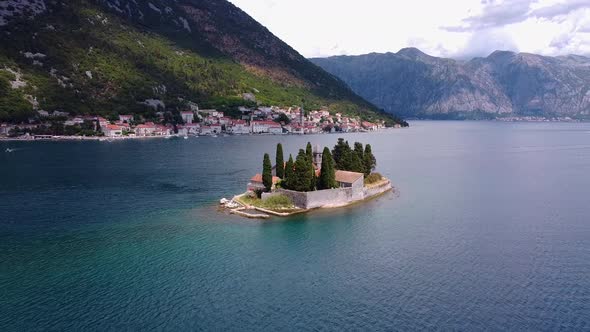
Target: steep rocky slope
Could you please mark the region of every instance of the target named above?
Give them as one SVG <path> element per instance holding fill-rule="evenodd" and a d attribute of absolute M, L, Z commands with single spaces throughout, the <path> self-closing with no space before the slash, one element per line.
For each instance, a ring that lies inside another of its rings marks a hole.
<path fill-rule="evenodd" d="M 469 61 L 460 61 L 430 56 L 414 48 L 407 48 L 395 53 L 362 55 L 311 59 L 318 65 L 347 82 L 354 91 L 389 112 L 414 117 L 441 118 L 491 118 L 507 116 L 567 116 L 585 118 L 589 116 L 590 106 L 590 59 L 582 56 L 549 57 L 532 54 L 497 51 L 485 58 L 475 58 Z"/>

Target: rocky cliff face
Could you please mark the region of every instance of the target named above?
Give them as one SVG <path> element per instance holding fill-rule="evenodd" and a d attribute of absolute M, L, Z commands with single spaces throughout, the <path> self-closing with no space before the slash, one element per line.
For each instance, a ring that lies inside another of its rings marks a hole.
<path fill-rule="evenodd" d="M 311 59 L 318 65 L 347 82 L 353 90 L 387 111 L 409 116 L 433 118 L 490 118 L 506 116 L 559 116 L 588 117 L 590 113 L 590 59 L 582 56 L 549 57 L 532 54 L 497 51 L 485 58 L 475 58 L 469 61 L 460 61 L 429 56 L 413 47 L 393 53 Z"/>

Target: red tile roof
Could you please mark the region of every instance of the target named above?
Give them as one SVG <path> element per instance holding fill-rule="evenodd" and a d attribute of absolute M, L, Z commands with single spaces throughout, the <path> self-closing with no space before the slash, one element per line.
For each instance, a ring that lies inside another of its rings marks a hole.
<path fill-rule="evenodd" d="M 353 172 L 338 170 L 336 170 L 335 174 L 335 178 L 337 182 L 348 183 L 353 183 L 359 179 L 360 178 L 364 178 L 364 174 L 362 173 Z"/>
<path fill-rule="evenodd" d="M 262 174 L 256 174 L 256 175 L 252 177 L 250 181 L 253 182 L 257 182 L 261 183 L 263 182 L 262 178 Z M 274 175 L 272 180 L 274 185 L 280 181 L 280 178 L 276 176 L 275 177 Z"/>

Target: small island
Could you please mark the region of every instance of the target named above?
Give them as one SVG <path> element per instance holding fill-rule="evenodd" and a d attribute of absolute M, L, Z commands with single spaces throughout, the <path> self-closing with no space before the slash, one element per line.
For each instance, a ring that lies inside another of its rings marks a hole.
<path fill-rule="evenodd" d="M 295 159 L 291 154 L 285 163 L 282 145 L 277 143 L 275 163 L 274 168 L 268 153 L 264 154 L 263 161 L 263 172 L 251 178 L 247 186 L 247 191 L 243 194 L 235 196 L 232 200 L 223 199 L 219 202 L 223 207 L 229 209 L 231 213 L 250 218 L 260 218 L 265 219 L 273 216 L 288 216 L 309 211 L 313 209 L 342 207 L 378 196 L 393 189 L 390 180 L 375 172 L 377 162 L 370 145 L 357 142 L 351 147 L 345 139 L 339 138 L 337 143 L 331 151 L 327 146 L 320 150 L 319 146 L 312 148 L 311 143 L 307 143 L 306 149 L 300 149 Z"/>

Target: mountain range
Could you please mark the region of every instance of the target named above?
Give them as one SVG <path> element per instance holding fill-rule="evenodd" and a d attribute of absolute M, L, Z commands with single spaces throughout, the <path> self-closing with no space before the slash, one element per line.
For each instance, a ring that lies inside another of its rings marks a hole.
<path fill-rule="evenodd" d="M 341 80 L 313 64 L 241 10 L 226 0 L 83 0 L 65 1 L 43 0 L 9 0 L 0 2 L 0 121 L 24 121 L 39 108 L 50 112 L 57 110 L 78 114 L 141 114 L 163 110 L 180 110 L 192 101 L 202 107 L 213 107 L 230 112 L 243 104 L 285 106 L 302 105 L 307 109 L 316 109 L 325 106 L 331 110 L 359 116 L 367 120 L 385 120 L 391 124 L 402 121 L 381 110 L 355 93 Z"/>
<path fill-rule="evenodd" d="M 414 118 L 449 119 L 485 119 L 522 116 L 590 118 L 590 58 L 576 55 L 552 57 L 526 53 L 517 53 L 506 51 L 496 51 L 486 57 L 479 57 L 466 61 L 430 56 L 415 48 L 405 48 L 396 53 L 379 54 L 375 53 L 357 56 L 340 56 L 310 59 L 316 64 L 345 81 L 357 93 L 388 112 Z"/>

